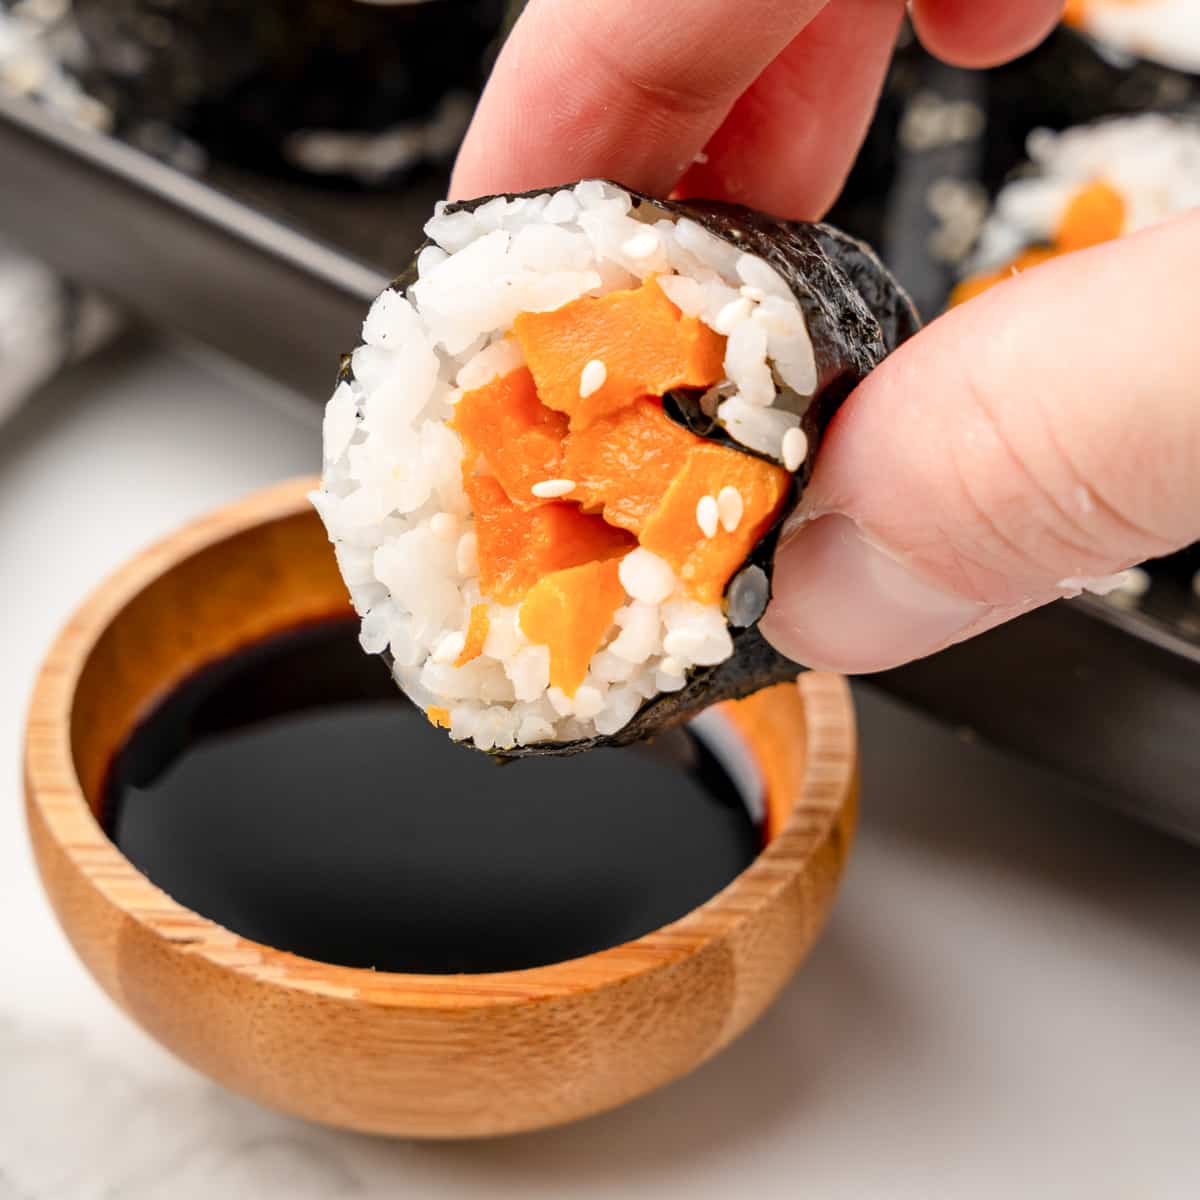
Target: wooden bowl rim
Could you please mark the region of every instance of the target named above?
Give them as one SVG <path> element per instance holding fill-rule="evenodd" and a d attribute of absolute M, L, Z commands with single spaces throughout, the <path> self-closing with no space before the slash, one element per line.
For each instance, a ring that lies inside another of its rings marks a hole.
<path fill-rule="evenodd" d="M 485 974 L 433 975 L 385 972 L 318 962 L 250 940 L 175 901 L 136 869 L 108 838 L 92 812 L 76 773 L 71 746 L 72 705 L 78 683 L 96 643 L 128 604 L 148 586 L 183 561 L 259 526 L 305 514 L 316 479 L 305 477 L 273 485 L 191 521 L 126 561 L 87 597 L 59 632 L 39 670 L 29 709 L 25 743 L 26 799 L 75 866 L 108 902 L 156 936 L 219 967 L 311 995 L 425 1009 L 453 1009 L 544 1001 L 622 983 L 649 972 L 662 970 L 729 937 L 794 880 L 831 834 L 844 807 L 856 795 L 856 730 L 850 690 L 842 676 L 814 672 L 801 675 L 797 688 L 779 690 L 770 703 L 788 706 L 805 739 L 803 782 L 787 820 L 749 867 L 722 890 L 686 916 L 633 941 L 578 958 L 539 967 Z"/>

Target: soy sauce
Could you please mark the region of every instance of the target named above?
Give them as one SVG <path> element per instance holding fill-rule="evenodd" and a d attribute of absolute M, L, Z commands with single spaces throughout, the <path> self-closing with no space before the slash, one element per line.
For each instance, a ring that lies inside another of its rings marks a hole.
<path fill-rule="evenodd" d="M 757 854 L 762 837 L 740 793 L 705 743 L 690 732 L 674 731 L 647 748 L 597 750 L 568 759 L 523 759 L 502 765 L 452 742 L 399 694 L 382 663 L 360 651 L 354 623 L 337 619 L 275 636 L 203 669 L 162 701 L 140 725 L 112 763 L 104 806 L 106 828 L 118 847 L 144 874 L 179 902 L 248 938 L 324 962 L 385 970 L 437 973 L 505 971 L 570 959 L 635 938 L 687 913 L 729 883 Z"/>

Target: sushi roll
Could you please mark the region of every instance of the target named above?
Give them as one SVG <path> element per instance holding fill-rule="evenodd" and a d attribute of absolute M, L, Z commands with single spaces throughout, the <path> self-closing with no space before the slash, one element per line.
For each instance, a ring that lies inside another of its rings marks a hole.
<path fill-rule="evenodd" d="M 1063 254 L 1138 231 L 1200 205 L 1200 120 L 1161 113 L 1108 119 L 1059 133 L 1037 130 L 1028 139 L 1029 164 L 1015 178 L 1000 189 L 964 278 L 951 296 L 952 305 L 969 299 L 1012 274 Z"/>
<path fill-rule="evenodd" d="M 314 497 L 361 621 L 363 650 L 387 656 L 397 683 L 452 739 L 503 755 L 568 752 L 645 737 L 713 703 L 794 676 L 799 669 L 768 646 L 755 627 L 768 602 L 774 541 L 808 477 L 824 428 L 846 394 L 917 325 L 910 302 L 867 248 L 828 226 L 781 222 L 733 205 L 661 202 L 594 179 L 546 191 L 438 206 L 413 268 L 375 301 L 363 325 L 363 344 L 347 357 L 324 419 L 324 477 Z"/>
<path fill-rule="evenodd" d="M 1112 58 L 1128 65 L 1139 59 L 1191 74 L 1200 73 L 1200 5 L 1194 0 L 1067 0 L 1063 22 L 1091 39 Z"/>
<path fill-rule="evenodd" d="M 461 139 L 486 72 L 486 59 L 504 16 L 503 0 L 262 0 L 249 4 L 234 0 L 73 0 L 72 13 L 86 46 L 85 83 L 115 114 L 119 134 L 155 154 L 180 133 L 218 162 L 356 186 L 395 186 L 425 167 L 447 165 Z"/>
<path fill-rule="evenodd" d="M 1195 44 L 1200 28 L 1200 7 L 1191 0 L 1167 3 L 1102 0 L 1084 0 L 1067 6 L 1067 19 L 1039 47 L 1013 62 L 986 72 L 987 142 L 980 182 L 993 193 L 1023 157 L 1025 140 L 1034 129 L 1045 128 L 1060 131 L 1113 116 L 1184 110 L 1197 104 L 1197 61 L 1183 47 Z M 1166 8 L 1192 11 L 1186 16 L 1193 32 L 1181 40 L 1179 53 L 1169 55 L 1152 52 L 1152 44 L 1161 48 L 1171 37 L 1164 25 L 1154 40 L 1147 32 Z M 1145 38 L 1118 37 L 1115 26 L 1128 17 L 1144 30 Z"/>

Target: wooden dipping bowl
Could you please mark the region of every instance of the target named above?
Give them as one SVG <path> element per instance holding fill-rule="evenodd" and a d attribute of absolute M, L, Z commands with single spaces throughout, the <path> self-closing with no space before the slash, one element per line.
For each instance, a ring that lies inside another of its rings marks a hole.
<path fill-rule="evenodd" d="M 300 479 L 271 488 L 190 524 L 125 565 L 88 599 L 61 632 L 40 672 L 28 721 L 25 772 L 28 825 L 44 888 L 72 945 L 101 986 L 147 1032 L 201 1072 L 264 1104 L 333 1126 L 413 1137 L 472 1137 L 535 1129 L 569 1121 L 621 1104 L 689 1071 L 727 1045 L 763 1012 L 809 951 L 828 912 L 852 836 L 857 788 L 855 728 L 848 688 L 840 677 L 813 673 L 724 708 L 760 768 L 767 792 L 769 842 L 755 861 L 725 889 L 682 919 L 636 940 L 578 959 L 533 969 L 470 976 L 397 974 L 327 965 L 249 941 L 180 905 L 142 876 L 107 838 L 96 816 L 110 759 L 150 705 L 197 668 L 270 633 L 347 610 L 347 599 L 322 527 L 304 497 L 314 481 Z"/>

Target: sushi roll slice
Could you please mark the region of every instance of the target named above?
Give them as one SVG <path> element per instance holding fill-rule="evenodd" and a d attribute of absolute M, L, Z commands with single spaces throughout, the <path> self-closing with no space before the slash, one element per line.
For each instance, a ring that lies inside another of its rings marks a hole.
<path fill-rule="evenodd" d="M 1200 73 L 1200 5 L 1194 0 L 1068 0 L 1064 12 L 1064 23 L 1090 38 L 1119 63 L 1123 58 L 1127 64 L 1140 59 L 1191 74 Z"/>
<path fill-rule="evenodd" d="M 362 623 L 363 650 L 387 656 L 397 683 L 451 738 L 497 754 L 561 753 L 643 738 L 713 703 L 795 675 L 799 669 L 768 646 L 755 627 L 768 602 L 774 541 L 808 476 L 824 427 L 853 386 L 916 327 L 912 306 L 869 250 L 831 227 L 781 222 L 732 205 L 662 202 L 595 179 L 547 191 L 439 206 L 413 268 L 374 302 L 325 413 L 323 485 L 313 494 Z"/>
<path fill-rule="evenodd" d="M 255 0 L 73 0 L 70 12 L 85 45 L 84 84 L 114 112 L 118 134 L 153 153 L 174 145 L 180 133 L 218 162 L 338 184 L 369 187 L 396 186 L 423 169 L 448 164 L 461 139 L 486 72 L 486 60 L 503 18 L 504 0 Z"/>
<path fill-rule="evenodd" d="M 1000 189 L 966 273 L 951 297 L 953 305 L 969 299 L 1015 272 L 1033 267 L 1051 258 L 1138 231 L 1200 205 L 1200 120 L 1182 116 L 1146 114 L 1139 116 L 1112 118 L 1059 133 L 1037 130 L 1028 139 L 1029 164 L 1019 175 Z"/>

